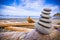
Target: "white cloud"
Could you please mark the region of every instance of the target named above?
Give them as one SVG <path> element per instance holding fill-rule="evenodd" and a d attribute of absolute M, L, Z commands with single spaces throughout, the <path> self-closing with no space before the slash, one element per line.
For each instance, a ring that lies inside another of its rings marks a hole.
<path fill-rule="evenodd" d="M 58 6 L 54 6 L 50 4 L 48 5 L 44 5 L 45 1 L 43 0 L 35 0 L 34 2 L 30 2 L 33 0 L 25 0 L 27 1 L 22 0 L 25 2 L 23 4 L 26 6 L 21 6 L 22 4 L 18 6 L 17 7 L 14 2 L 14 5 L 15 6 L 3 6 L 6 8 L 2 10 L 2 13 L 4 13 L 4 15 L 13 15 L 24 16 L 22 15 L 29 16 L 40 16 L 40 14 L 43 8 L 47 8 L 47 7 L 52 9 L 52 13 L 51 11 L 52 15 L 56 13 L 58 8 Z"/>

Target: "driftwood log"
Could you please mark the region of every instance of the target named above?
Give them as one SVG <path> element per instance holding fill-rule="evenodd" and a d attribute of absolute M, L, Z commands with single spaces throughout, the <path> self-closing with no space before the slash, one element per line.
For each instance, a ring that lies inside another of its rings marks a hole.
<path fill-rule="evenodd" d="M 32 31 L 34 29 L 25 28 L 21 27 L 17 27 L 9 26 L 10 27 L 5 27 L 5 30 L 15 31 L 20 32 L 27 32 L 25 33 Z"/>
<path fill-rule="evenodd" d="M 38 33 L 35 29 L 27 33 L 25 32 L 4 32 L 0 33 L 0 40 L 55 40 L 55 39 L 59 34 L 60 36 L 60 32 L 58 30 L 54 29 L 51 34 L 47 35 L 42 35 L 44 34 Z"/>
<path fill-rule="evenodd" d="M 22 22 L 15 22 L 3 23 L 4 22 L 0 23 L 0 27 L 6 27 L 15 26 L 19 26 L 24 27 L 22 26 L 26 27 L 25 26 L 27 27 L 28 25 L 28 28 L 33 27 L 34 27 L 34 24 L 36 23 L 32 23 Z M 29 27 L 29 26 L 30 26 L 31 27 Z"/>
<path fill-rule="evenodd" d="M 4 21 L 0 21 L 0 28 L 2 26 L 3 27 L 14 26 L 34 26 L 35 22 L 31 17 L 30 19 L 30 15 L 27 19 L 27 22 L 16 22 Z"/>
<path fill-rule="evenodd" d="M 30 15 L 27 19 L 28 23 L 35 23 L 35 22 L 31 17 L 30 19 Z"/>

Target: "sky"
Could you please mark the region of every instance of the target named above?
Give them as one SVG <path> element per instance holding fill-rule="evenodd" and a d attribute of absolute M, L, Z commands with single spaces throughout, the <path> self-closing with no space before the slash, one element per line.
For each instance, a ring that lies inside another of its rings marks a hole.
<path fill-rule="evenodd" d="M 8 15 L 21 16 L 40 16 L 40 15 L 44 8 L 51 8 L 52 9 L 51 14 L 52 15 L 57 14 L 55 13 L 60 12 L 60 0 L 0 0 L 0 15 Z"/>

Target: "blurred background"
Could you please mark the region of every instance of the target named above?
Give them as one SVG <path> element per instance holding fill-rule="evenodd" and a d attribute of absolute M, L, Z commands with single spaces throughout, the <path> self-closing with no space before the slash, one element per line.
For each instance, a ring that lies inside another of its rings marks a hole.
<path fill-rule="evenodd" d="M 0 0 L 0 19 L 3 18 L 28 18 L 26 17 L 31 16 L 33 18 L 39 18 L 40 15 L 43 8 L 51 8 L 52 9 L 51 14 L 51 16 L 57 13 L 58 12 L 60 12 L 60 0 Z"/>

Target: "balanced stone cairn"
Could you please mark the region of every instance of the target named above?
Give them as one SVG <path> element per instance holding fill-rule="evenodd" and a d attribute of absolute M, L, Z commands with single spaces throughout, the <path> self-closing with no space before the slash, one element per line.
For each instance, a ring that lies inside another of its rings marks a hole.
<path fill-rule="evenodd" d="M 40 17 L 38 22 L 36 22 L 35 27 L 37 31 L 43 34 L 50 34 L 52 30 L 51 19 L 50 13 L 51 9 L 47 8 L 46 8 L 42 11 L 41 18 Z"/>

